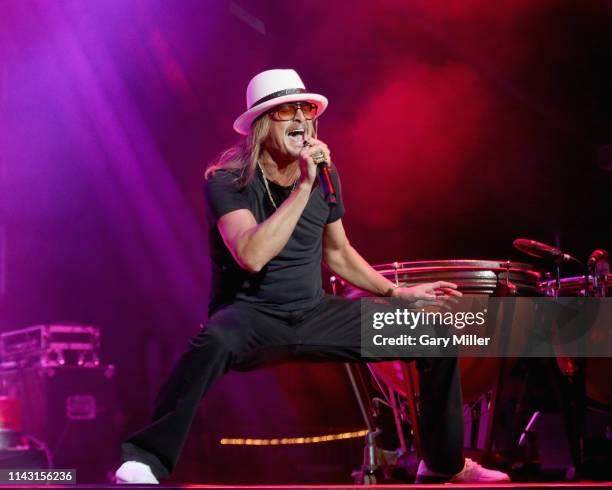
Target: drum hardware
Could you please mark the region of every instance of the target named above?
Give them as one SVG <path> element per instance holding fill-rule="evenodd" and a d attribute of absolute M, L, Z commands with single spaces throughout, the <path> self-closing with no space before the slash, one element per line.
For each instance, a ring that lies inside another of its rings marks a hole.
<path fill-rule="evenodd" d="M 378 413 L 378 408 L 377 404 L 381 403 L 389 407 L 392 411 L 402 454 L 407 453 L 409 449 L 407 444 L 402 425 L 402 422 L 409 420 L 411 424 L 416 423 L 411 417 L 412 413 L 408 403 L 401 403 L 400 394 L 396 392 L 393 388 L 389 387 L 386 390 L 379 378 L 373 370 L 371 365 L 367 365 L 371 376 L 377 386 L 381 394 L 385 397 L 384 400 L 379 398 L 372 398 L 373 409 Z M 415 443 L 420 449 L 418 437 L 415 437 Z"/>
<path fill-rule="evenodd" d="M 416 284 L 444 280 L 457 283 L 460 291 L 466 294 L 533 296 L 598 296 L 610 295 L 612 280 L 605 251 L 594 251 L 586 275 L 576 277 L 561 277 L 561 265 L 568 259 L 556 260 L 554 273 L 535 270 L 532 265 L 505 261 L 461 260 L 409 262 L 395 262 L 373 267 L 397 285 L 408 287 Z M 566 382 L 553 388 L 559 392 L 558 400 L 562 405 L 565 427 L 575 465 L 579 472 L 582 456 L 582 438 L 575 436 L 581 432 L 582 425 L 580 388 L 582 379 L 586 377 L 589 407 L 596 406 L 600 409 L 612 407 L 612 389 L 609 382 L 609 368 L 603 365 L 609 359 L 590 359 L 586 367 L 581 364 L 582 359 L 568 359 L 567 369 L 556 369 L 557 361 L 552 358 L 547 369 Z M 480 418 L 487 416 L 479 424 L 486 429 L 478 434 L 478 448 L 483 447 L 488 455 L 492 455 L 495 423 L 500 407 L 498 400 L 503 387 L 503 367 L 500 359 L 461 359 L 461 373 L 465 403 L 470 405 L 482 399 Z M 388 386 L 388 391 L 400 397 L 409 408 L 407 412 L 408 416 L 418 413 L 418 381 L 405 372 L 415 363 L 403 363 L 388 361 L 368 365 L 378 383 Z M 527 427 L 515 433 L 514 445 L 521 439 L 524 446 L 524 456 L 520 459 L 529 465 L 531 461 L 529 455 L 537 454 L 537 441 L 527 422 L 534 424 L 537 417 L 532 413 L 525 413 Z M 333 292 L 352 298 L 364 297 L 366 293 L 349 285 Z M 395 405 L 398 410 L 394 412 L 396 421 L 407 415 L 399 403 Z M 563 257 L 570 256 L 569 262 L 581 263 L 568 254 L 559 251 Z M 413 381 L 415 389 L 408 389 L 404 380 Z M 410 404 L 410 394 L 415 397 Z M 418 424 L 412 424 L 417 430 L 418 435 Z M 388 400 L 395 401 L 390 395 Z M 606 413 L 612 413 L 610 408 Z"/>
<path fill-rule="evenodd" d="M 345 368 L 355 395 L 368 432 L 365 437 L 365 445 L 362 466 L 358 469 L 351 473 L 356 482 L 360 484 L 374 484 L 380 481 L 383 477 L 382 470 L 383 460 L 382 451 L 377 444 L 377 437 L 381 434 L 381 430 L 375 427 L 373 408 L 371 404 L 369 404 L 370 411 L 366 406 L 366 400 L 370 402 L 364 379 L 358 366 L 349 363 L 345 363 Z"/>
<path fill-rule="evenodd" d="M 552 280 L 548 275 L 540 285 L 540 290 L 543 295 L 555 297 L 573 297 L 577 296 L 603 298 L 611 295 L 612 276 L 610 272 L 609 255 L 605 250 L 598 249 L 591 254 L 587 262 L 587 272 L 584 276 L 565 277 Z M 557 354 L 557 363 L 560 371 L 570 377 L 569 382 L 581 370 L 585 371 L 586 383 L 586 397 L 589 407 L 607 407 L 608 413 L 612 413 L 612 389 L 609 382 L 610 364 L 609 359 L 601 358 L 592 358 L 588 359 L 580 358 L 575 359 L 564 357 L 562 353 Z"/>
<path fill-rule="evenodd" d="M 398 287 L 399 287 L 399 276 L 398 271 L 399 267 L 399 263 L 397 261 L 393 263 L 394 273 L 394 278 L 395 286 Z"/>
<path fill-rule="evenodd" d="M 527 424 L 520 437 L 518 443 L 519 446 L 523 446 L 527 443 L 528 434 L 533 428 L 536 421 L 540 414 L 540 412 L 539 411 L 535 411 Z"/>
<path fill-rule="evenodd" d="M 358 385 L 357 378 L 359 375 L 358 367 L 348 363 L 344 363 L 345 368 L 359 407 L 360 411 L 368 432 L 365 438 L 364 456 L 361 468 L 352 472 L 352 476 L 358 483 L 365 484 L 376 483 L 377 479 L 376 475 L 380 473 L 380 465 L 377 458 L 376 443 L 376 436 L 380 434 L 380 431 L 374 430 L 374 422 L 372 414 L 366 409 L 365 402 L 369 398 L 363 385 L 363 379 L 359 377 L 361 383 Z M 337 295 L 337 278 L 331 275 L 330 280 L 333 295 Z"/>
<path fill-rule="evenodd" d="M 373 414 L 367 410 L 361 394 L 366 391 L 364 382 L 360 375 L 360 373 L 353 369 L 353 366 L 349 363 L 345 363 L 345 367 L 352 387 L 356 395 L 359 408 L 369 433 L 375 432 Z M 357 380 L 359 377 L 359 385 Z"/>
<path fill-rule="evenodd" d="M 541 284 L 546 285 L 550 284 L 554 286 L 552 287 L 541 288 L 542 295 L 548 297 L 555 297 L 558 293 L 559 289 L 556 283 L 557 281 L 552 279 L 552 275 L 550 272 L 546 272 L 544 276 L 544 280 Z M 559 281 L 560 283 L 560 278 Z"/>
<path fill-rule="evenodd" d="M 415 362 L 405 363 L 407 362 L 401 362 L 402 375 L 406 388 L 405 390 L 408 408 L 408 415 L 412 429 L 414 444 L 418 459 L 422 458 L 421 431 L 419 425 L 418 412 L 416 396 L 417 391 L 416 386 L 416 367 Z M 393 412 L 396 424 L 396 427 L 401 443 L 404 439 L 401 421 L 399 418 L 399 411 L 394 408 Z M 396 260 L 392 265 L 393 269 L 394 283 L 396 287 L 400 286 L 399 274 L 400 264 Z M 390 397 L 395 398 L 395 391 L 390 388 Z M 402 450 L 406 451 L 405 442 L 402 446 Z"/>
<path fill-rule="evenodd" d="M 406 454 L 409 448 L 408 447 L 402 426 L 402 420 L 408 419 L 409 414 L 408 409 L 409 408 L 402 404 L 397 393 L 390 388 L 388 390 L 388 394 L 395 424 L 399 431 L 397 431 L 400 444 L 400 447 L 402 454 Z"/>
<path fill-rule="evenodd" d="M 583 471 L 585 462 L 584 445 L 586 437 L 586 422 L 587 409 L 612 416 L 612 389 L 610 383 L 610 360 L 601 358 L 572 358 L 564 357 L 562 352 L 557 352 L 556 359 L 549 367 L 552 377 L 557 373 L 558 380 L 554 384 L 560 406 L 574 466 L 573 470 L 579 474 Z M 584 276 L 560 277 L 559 262 L 555 264 L 555 278 L 548 274 L 540 286 L 541 294 L 551 297 L 592 297 L 599 298 L 610 297 L 611 279 L 608 254 L 605 250 L 598 249 L 593 252 L 587 261 Z"/>
<path fill-rule="evenodd" d="M 418 412 L 416 396 L 416 367 L 414 362 L 406 363 L 402 361 L 402 371 L 404 382 L 406 385 L 406 390 L 408 410 L 408 415 L 412 429 L 415 449 L 419 460 L 422 454 L 421 445 L 421 431 L 419 427 Z M 394 407 L 393 411 L 397 430 L 402 446 L 402 450 L 406 451 L 401 422 L 399 418 L 399 411 Z M 394 272 L 394 282 L 396 287 L 400 287 L 399 274 L 400 263 L 396 261 L 392 264 Z M 394 391 L 390 387 L 390 397 L 393 399 L 396 395 Z"/>
<path fill-rule="evenodd" d="M 409 287 L 417 284 L 442 280 L 456 283 L 461 291 L 467 295 L 509 296 L 514 295 L 535 296 L 539 294 L 543 273 L 533 268 L 530 264 L 506 261 L 476 260 L 437 260 L 439 261 L 397 262 L 373 266 L 376 270 L 399 286 Z M 464 402 L 469 405 L 478 405 L 481 409 L 474 419 L 478 419 L 478 434 L 471 437 L 471 444 L 475 441 L 478 448 L 492 450 L 493 431 L 497 397 L 500 392 L 498 385 L 502 366 L 501 358 L 462 358 L 460 364 L 464 398 Z M 389 392 L 401 397 L 408 409 L 394 411 L 397 431 L 401 430 L 398 420 L 407 413 L 413 430 L 413 444 L 417 454 L 420 454 L 420 435 L 418 420 L 418 379 L 414 362 L 388 361 L 368 364 L 375 380 L 388 386 Z M 334 291 L 348 298 L 359 298 L 368 294 L 350 285 Z"/>
<path fill-rule="evenodd" d="M 390 385 L 386 391 L 378 376 L 372 370 L 371 365 L 367 365 L 372 378 L 385 399 L 370 398 L 360 365 L 345 363 L 345 368 L 357 400 L 360 411 L 368 432 L 365 438 L 363 465 L 351 473 L 357 484 L 375 484 L 385 480 L 386 476 L 382 467 L 392 461 L 396 464 L 400 458 L 408 453 L 408 445 L 404 434 L 402 420 L 410 419 L 415 447 L 419 456 L 421 454 L 420 443 L 420 433 L 418 429 L 418 418 L 416 414 L 416 401 L 414 397 L 414 385 L 408 385 L 413 396 L 409 401 L 408 409 L 399 401 L 400 395 Z M 383 403 L 391 409 L 401 448 L 389 457 L 388 452 L 380 448 L 377 442 L 377 438 L 383 431 L 376 426 L 374 418 L 378 411 L 377 403 Z M 330 283 L 333 295 L 338 295 L 338 282 L 342 287 L 346 284 L 335 276 L 330 276 Z M 407 373 L 408 369 L 407 363 L 401 363 Z M 399 284 L 398 277 L 395 284 Z M 412 380 L 412 376 L 405 378 Z"/>
<path fill-rule="evenodd" d="M 519 438 L 517 446 L 521 449 L 519 458 L 515 458 L 512 466 L 516 471 L 532 473 L 537 472 L 541 470 L 540 450 L 540 445 L 538 439 L 538 433 L 535 426 L 537 421 L 540 417 L 541 411 L 535 411 L 532 415 L 525 427 Z"/>
<path fill-rule="evenodd" d="M 333 295 L 338 295 L 337 293 L 338 287 L 343 288 L 346 284 L 344 280 L 335 276 L 332 275 L 329 279 Z"/>
<path fill-rule="evenodd" d="M 375 412 L 376 408 L 371 402 L 362 373 L 359 366 L 348 363 L 344 363 L 347 374 L 355 395 L 360 411 L 368 432 L 365 437 L 365 443 L 363 460 L 363 464 L 359 469 L 352 472 L 352 476 L 358 484 L 374 484 L 380 481 L 383 477 L 382 470 L 383 461 L 382 450 L 378 447 L 376 438 L 383 432 L 375 426 Z M 330 282 L 333 294 L 337 296 L 337 285 L 338 281 L 335 276 L 330 276 Z"/>
<path fill-rule="evenodd" d="M 496 290 L 496 296 L 504 296 L 502 297 L 511 296 L 518 296 L 518 289 L 516 285 L 510 281 L 510 276 L 509 272 L 513 264 L 508 260 L 504 263 L 500 264 L 500 268 L 505 269 L 506 276 L 505 277 L 505 284 L 500 282 L 499 284 L 500 288 L 499 290 Z"/>
<path fill-rule="evenodd" d="M 332 290 L 332 294 L 335 296 L 337 295 L 337 291 L 336 289 L 337 285 L 336 284 L 337 280 L 336 276 L 334 276 L 332 275 L 329 280 L 330 280 L 330 282 Z"/>
<path fill-rule="evenodd" d="M 384 482 L 390 483 L 405 480 L 410 472 L 409 467 L 416 467 L 417 462 L 410 453 L 410 446 L 404 433 L 403 422 L 410 419 L 411 424 L 415 423 L 406 403 L 401 402 L 400 395 L 390 387 L 386 389 L 374 373 L 371 377 L 383 397 L 372 396 L 365 379 L 363 366 L 345 363 L 347 373 L 357 399 L 360 410 L 368 431 L 366 435 L 363 456 L 363 464 L 351 474 L 356 484 L 374 484 Z M 396 428 L 400 447 L 394 450 L 384 449 L 380 437 L 383 433 L 383 429 L 377 426 L 377 419 L 380 415 L 382 404 L 391 410 Z M 416 440 L 415 431 L 411 425 L 413 440 Z"/>
<path fill-rule="evenodd" d="M 505 279 L 516 287 L 518 295 L 533 296 L 539 295 L 539 287 L 542 277 L 542 273 L 529 264 L 514 262 L 483 260 L 440 260 L 436 261 L 405 262 L 396 264 L 385 264 L 373 266 L 384 276 L 393 280 L 398 274 L 398 283 L 408 287 L 420 283 L 444 280 L 456 283 L 464 294 L 486 295 L 491 296 L 505 289 Z M 461 370 L 465 403 L 472 403 L 490 390 L 495 383 L 499 362 L 499 358 L 479 358 L 475 359 L 461 359 Z M 394 370 L 392 361 L 373 364 L 372 368 L 385 384 L 390 385 L 405 397 L 407 394 L 400 368 Z M 364 297 L 366 293 L 348 284 L 341 293 L 346 297 L 353 298 Z M 502 288 L 498 287 L 504 277 Z"/>
<path fill-rule="evenodd" d="M 380 429 L 375 431 L 370 431 L 366 436 L 366 446 L 364 454 L 364 465 L 363 467 L 364 473 L 363 484 L 375 484 L 377 481 L 376 474 L 379 470 L 380 466 L 376 444 L 376 437 L 381 433 Z"/>

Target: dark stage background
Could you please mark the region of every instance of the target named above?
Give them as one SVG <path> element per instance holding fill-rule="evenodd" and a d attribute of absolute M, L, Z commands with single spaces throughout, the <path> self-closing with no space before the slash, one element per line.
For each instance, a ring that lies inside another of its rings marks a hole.
<path fill-rule="evenodd" d="M 237 139 L 230 124 L 244 109 L 244 90 L 251 76 L 265 69 L 294 67 L 310 89 L 327 95 L 331 105 L 320 121 L 320 137 L 329 144 L 342 177 L 347 212 L 344 221 L 353 245 L 372 263 L 433 259 L 469 258 L 525 260 L 511 245 L 519 235 L 555 244 L 584 260 L 596 247 L 610 249 L 610 186 L 612 179 L 612 3 L 603 1 L 512 0 L 503 2 L 426 0 L 372 2 L 159 0 L 6 0 L 0 4 L 0 331 L 65 320 L 102 327 L 103 360 L 116 365 L 120 410 L 116 418 L 118 434 L 125 435 L 145 423 L 157 388 L 205 315 L 209 273 L 201 184 L 205 166 Z M 271 481 L 306 481 L 319 471 L 338 475 L 338 466 L 314 468 L 315 457 L 306 449 L 289 462 L 279 458 L 276 466 L 254 468 L 255 454 L 218 447 L 219 437 L 264 437 L 313 435 L 359 429 L 363 426 L 340 365 L 297 365 L 225 377 L 205 401 L 176 478 L 194 481 L 251 481 L 257 470 Z M 359 464 L 358 444 L 341 450 Z"/>

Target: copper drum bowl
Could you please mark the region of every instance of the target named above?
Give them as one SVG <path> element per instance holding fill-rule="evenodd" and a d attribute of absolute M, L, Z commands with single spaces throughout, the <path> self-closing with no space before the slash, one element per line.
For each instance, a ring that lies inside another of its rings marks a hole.
<path fill-rule="evenodd" d="M 606 405 L 608 409 L 612 408 L 612 367 L 612 358 L 599 358 L 593 357 L 586 360 L 586 386 L 587 396 L 596 403 Z M 591 276 L 574 276 L 560 279 L 560 288 L 557 287 L 555 280 L 543 281 L 540 286 L 542 296 L 563 297 L 585 297 L 596 296 Z M 562 352 L 557 351 L 557 360 L 559 367 L 564 374 L 571 375 L 576 368 L 576 363 L 572 358 L 564 356 Z M 607 279 L 607 296 L 612 298 L 612 274 L 608 274 Z"/>
<path fill-rule="evenodd" d="M 377 265 L 373 267 L 391 281 L 396 282 L 401 286 L 410 286 L 425 282 L 448 281 L 457 284 L 459 290 L 466 295 L 506 296 L 510 295 L 529 296 L 539 296 L 542 273 L 533 268 L 531 264 L 505 261 L 481 260 L 437 260 L 430 261 L 407 262 Z M 460 364 L 463 394 L 465 403 L 472 403 L 492 388 L 499 370 L 500 362 L 499 358 L 461 358 Z M 370 364 L 370 369 L 388 386 L 405 396 L 406 392 L 400 361 L 387 361 Z M 367 297 L 367 293 L 352 286 L 347 286 L 344 291 L 344 296 L 350 298 Z"/>

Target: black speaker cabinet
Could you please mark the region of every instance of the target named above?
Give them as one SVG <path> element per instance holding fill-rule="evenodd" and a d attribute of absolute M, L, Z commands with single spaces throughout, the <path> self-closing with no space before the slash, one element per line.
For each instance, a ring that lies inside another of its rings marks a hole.
<path fill-rule="evenodd" d="M 118 423 L 120 419 L 114 376 L 114 366 L 95 367 L 30 367 L 0 372 L 0 385 L 2 392 L 21 399 L 23 435 L 46 445 L 51 455 L 53 468 L 76 469 L 77 483 L 96 483 L 108 481 L 108 477 L 119 461 Z"/>

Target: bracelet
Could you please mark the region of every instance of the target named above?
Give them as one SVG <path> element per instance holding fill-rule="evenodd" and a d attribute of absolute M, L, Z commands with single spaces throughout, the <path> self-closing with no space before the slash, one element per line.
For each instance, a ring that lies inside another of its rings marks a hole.
<path fill-rule="evenodd" d="M 391 287 L 384 293 L 384 297 L 392 297 L 393 293 L 393 291 L 397 289 L 398 287 L 397 285 L 393 284 L 392 287 Z"/>

